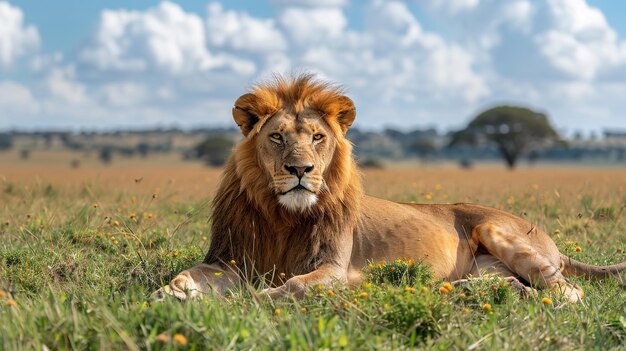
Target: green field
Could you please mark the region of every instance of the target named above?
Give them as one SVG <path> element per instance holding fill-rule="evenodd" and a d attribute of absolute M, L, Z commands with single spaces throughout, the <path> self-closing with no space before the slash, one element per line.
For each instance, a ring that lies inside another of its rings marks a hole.
<path fill-rule="evenodd" d="M 149 294 L 182 270 L 201 260 L 210 240 L 208 214 L 220 171 L 170 160 L 125 162 L 106 167 L 94 164 L 71 170 L 68 166 L 41 165 L 0 158 L 0 307 L 0 350 L 35 349 L 147 349 L 264 349 L 400 349 L 417 347 L 427 349 L 626 349 L 626 293 L 619 278 L 596 281 L 573 278 L 586 292 L 584 303 L 567 304 L 560 297 L 540 291 L 537 297 L 523 299 L 502 282 L 492 277 L 449 290 L 443 288 L 446 282 L 430 280 L 419 264 L 408 267 L 406 262 L 372 264 L 370 280 L 357 287 L 314 287 L 304 300 L 269 301 L 248 285 L 224 298 L 212 297 L 201 301 L 149 303 Z M 365 171 L 364 178 L 367 193 L 397 201 L 434 203 L 470 201 L 498 207 L 524 217 L 551 233 L 561 251 L 587 263 L 606 264 L 626 260 L 626 169 L 541 168 L 510 171 L 494 166 L 466 171 L 444 166 L 430 167 L 399 166 L 393 169 Z M 413 273 L 396 282 L 391 277 L 407 268 Z"/>

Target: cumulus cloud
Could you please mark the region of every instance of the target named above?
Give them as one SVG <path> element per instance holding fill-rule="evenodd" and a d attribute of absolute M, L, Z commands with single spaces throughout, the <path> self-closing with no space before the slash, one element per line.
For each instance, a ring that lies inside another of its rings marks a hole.
<path fill-rule="evenodd" d="M 292 39 L 295 45 L 304 46 L 308 46 L 316 44 L 322 41 L 329 41 L 336 40 L 344 31 L 347 25 L 347 20 L 342 10 L 338 8 L 310 8 L 288 7 L 281 14 L 279 20 L 281 24 Z"/>
<path fill-rule="evenodd" d="M 58 98 L 61 102 L 73 105 L 83 105 L 88 103 L 89 99 L 87 94 L 85 85 L 75 79 L 75 75 L 74 70 L 70 67 L 65 68 L 54 68 L 48 75 L 45 80 L 45 85 L 51 97 Z"/>
<path fill-rule="evenodd" d="M 258 53 L 281 51 L 285 50 L 287 46 L 286 40 L 281 32 L 276 27 L 273 19 L 261 19 L 255 18 L 245 13 L 239 13 L 235 11 L 225 11 L 223 7 L 220 3 L 210 3 L 208 7 L 207 29 L 208 33 L 208 40 L 210 44 L 216 47 L 245 52 L 260 52 Z"/>
<path fill-rule="evenodd" d="M 456 14 L 476 8 L 480 1 L 481 0 L 423 0 L 428 2 L 430 6 L 434 8 Z"/>
<path fill-rule="evenodd" d="M 21 9 L 13 6 L 9 3 L 4 1 L 0 1 L 0 68 L 12 66 L 17 59 L 38 49 L 40 44 L 40 39 L 37 29 L 33 26 L 26 26 L 24 23 L 24 17 Z"/>
<path fill-rule="evenodd" d="M 5 117 L 15 118 L 15 115 L 30 114 L 37 112 L 38 109 L 38 105 L 29 88 L 13 81 L 0 81 L 0 110 L 4 113 L 0 113 Z"/>
<path fill-rule="evenodd" d="M 175 74 L 199 72 L 220 68 L 230 68 L 239 73 L 248 73 L 255 68 L 242 60 L 211 54 L 206 45 L 205 27 L 201 18 L 194 14 L 186 12 L 178 5 L 164 0 L 157 6 L 146 11 L 106 10 L 102 12 L 97 28 L 79 54 L 80 62 L 95 69 L 106 71 L 139 72 L 155 71 Z"/>
<path fill-rule="evenodd" d="M 556 69 L 575 79 L 589 80 L 595 78 L 601 70 L 613 68 L 617 66 L 626 64 L 626 41 L 619 42 L 616 33 L 608 24 L 602 12 L 595 8 L 590 6 L 583 0 L 550 0 L 548 3 L 546 16 L 549 22 L 545 30 L 537 34 L 535 38 L 540 51 L 552 66 Z"/>
<path fill-rule="evenodd" d="M 349 0 L 274 0 L 271 2 L 278 5 L 291 6 L 318 7 L 341 7 L 346 6 L 349 2 Z"/>
<path fill-rule="evenodd" d="M 7 110 L 77 125 L 87 125 L 103 119 L 115 125 L 177 122 L 183 125 L 220 123 L 229 125 L 231 104 L 250 84 L 271 77 L 271 73 L 316 72 L 321 77 L 342 83 L 357 104 L 358 114 L 357 125 L 372 127 L 384 125 L 431 125 L 460 126 L 475 112 L 488 105 L 503 102 L 527 104 L 548 110 L 558 124 L 565 125 L 569 119 L 593 128 L 586 118 L 601 113 L 614 122 L 626 107 L 621 101 L 626 88 L 616 74 L 626 77 L 626 44 L 610 26 L 601 12 L 583 0 L 548 0 L 541 2 L 526 0 L 415 0 L 411 1 L 375 0 L 353 6 L 346 0 L 275 0 L 276 15 L 264 18 L 247 12 L 229 9 L 228 2 L 209 2 L 204 13 L 189 12 L 174 2 L 165 1 L 143 11 L 103 10 L 93 30 L 77 50 L 64 53 L 39 53 L 28 60 L 35 84 L 6 81 L 0 82 L 0 109 Z M 0 67 L 27 55 L 37 49 L 39 42 L 36 28 L 24 26 L 20 9 L 0 1 L 0 20 L 4 13 L 12 13 L 13 22 L 0 22 Z M 31 46 L 4 40 L 7 27 L 18 28 L 17 32 L 29 33 Z M 445 32 L 430 30 L 420 16 L 428 16 L 446 28 Z M 350 22 L 354 16 L 361 17 L 358 27 Z M 427 11 L 414 11 L 416 5 Z M 12 51 L 5 50 L 9 42 Z"/>
<path fill-rule="evenodd" d="M 101 87 L 100 94 L 106 104 L 117 107 L 123 107 L 137 105 L 143 103 L 149 95 L 145 86 L 129 81 L 124 81 L 120 82 L 110 83 Z M 156 93 L 162 98 L 168 98 L 169 94 L 163 90 Z"/>

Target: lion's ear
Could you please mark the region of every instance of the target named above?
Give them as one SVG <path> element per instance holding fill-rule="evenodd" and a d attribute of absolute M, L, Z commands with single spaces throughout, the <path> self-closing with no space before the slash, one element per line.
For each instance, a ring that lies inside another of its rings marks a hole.
<path fill-rule="evenodd" d="M 337 120 L 341 127 L 344 134 L 348 131 L 347 130 L 352 124 L 355 119 L 356 115 L 356 110 L 353 101 L 349 98 L 345 96 L 341 96 L 338 98 L 339 108 L 339 112 L 337 115 Z"/>
<path fill-rule="evenodd" d="M 257 97 L 253 93 L 248 93 L 239 97 L 236 101 L 232 111 L 233 117 L 236 123 L 239 127 L 243 135 L 247 136 L 254 126 L 259 120 L 259 118 L 256 113 L 256 108 L 258 101 Z"/>

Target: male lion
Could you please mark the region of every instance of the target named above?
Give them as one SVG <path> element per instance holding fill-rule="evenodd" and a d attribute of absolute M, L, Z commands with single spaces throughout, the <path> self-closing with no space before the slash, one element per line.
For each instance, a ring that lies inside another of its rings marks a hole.
<path fill-rule="evenodd" d="M 272 298 L 291 293 L 301 296 L 309 286 L 334 282 L 359 282 L 361 269 L 369 260 L 378 261 L 411 258 L 423 261 L 431 266 L 435 278 L 455 280 L 486 271 L 513 278 L 521 278 L 535 287 L 552 289 L 574 302 L 582 298 L 583 290 L 565 281 L 564 274 L 603 277 L 626 269 L 626 262 L 603 267 L 584 264 L 562 255 L 548 235 L 525 220 L 499 210 L 471 204 L 436 205 L 400 204 L 364 195 L 350 142 L 344 136 L 355 118 L 355 107 L 337 86 L 314 79 L 310 74 L 293 78 L 277 78 L 272 82 L 256 86 L 236 100 L 233 110 L 234 119 L 244 136 L 228 160 L 213 206 L 211 243 L 204 262 L 182 272 L 155 293 L 159 297 L 169 294 L 181 299 L 200 296 L 211 291 L 222 294 L 244 278 L 261 279 L 269 272 L 280 273 L 271 275 L 275 287 L 264 290 Z"/>

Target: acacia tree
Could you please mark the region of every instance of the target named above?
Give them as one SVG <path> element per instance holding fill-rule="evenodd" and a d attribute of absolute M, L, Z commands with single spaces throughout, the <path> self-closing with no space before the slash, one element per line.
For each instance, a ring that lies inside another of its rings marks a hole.
<path fill-rule="evenodd" d="M 471 145 L 478 146 L 492 143 L 496 145 L 509 168 L 513 169 L 520 156 L 539 150 L 561 141 L 557 133 L 551 125 L 546 115 L 523 107 L 513 106 L 497 106 L 481 113 L 470 122 L 467 127 L 454 133 L 450 142 L 451 146 L 464 145 Z"/>

